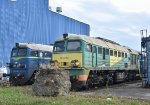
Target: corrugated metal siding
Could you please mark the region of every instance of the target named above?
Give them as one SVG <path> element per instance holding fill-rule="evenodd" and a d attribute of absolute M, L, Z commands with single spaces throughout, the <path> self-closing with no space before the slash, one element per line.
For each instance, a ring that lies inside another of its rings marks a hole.
<path fill-rule="evenodd" d="M 67 17 L 48 10 L 48 0 L 18 0 L 15 2 L 10 1 L 12 0 L 0 0 L 0 59 L 2 60 L 4 64 L 9 61 L 10 52 L 16 41 L 17 42 L 30 42 L 48 44 L 53 43 L 58 37 L 64 33 L 68 33 L 81 34 L 89 35 L 89 31 L 90 29 L 89 25 L 75 20 Z"/>

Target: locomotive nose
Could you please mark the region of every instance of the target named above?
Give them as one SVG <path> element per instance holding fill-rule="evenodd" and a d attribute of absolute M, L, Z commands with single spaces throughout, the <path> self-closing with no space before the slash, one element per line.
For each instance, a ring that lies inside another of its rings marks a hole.
<path fill-rule="evenodd" d="M 15 78 L 22 79 L 24 78 L 24 75 L 20 73 L 19 72 Z"/>
<path fill-rule="evenodd" d="M 25 79 L 25 74 L 23 73 L 17 72 L 13 72 L 12 74 L 11 72 L 10 78 L 10 82 L 14 85 L 21 85 L 26 83 L 27 81 L 26 77 Z"/>

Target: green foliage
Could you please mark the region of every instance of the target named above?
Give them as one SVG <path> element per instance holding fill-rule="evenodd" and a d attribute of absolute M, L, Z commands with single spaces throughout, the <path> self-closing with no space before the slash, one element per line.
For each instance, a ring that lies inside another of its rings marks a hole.
<path fill-rule="evenodd" d="M 49 97 L 40 97 L 35 95 L 32 90 L 30 86 L 27 86 L 23 87 L 10 87 L 8 88 L 4 87 L 0 87 L 0 105 L 149 105 L 148 102 L 143 101 L 141 100 L 123 99 L 119 99 L 115 97 L 109 97 L 112 100 L 107 100 L 108 97 L 88 97 L 90 96 L 86 97 L 73 95 L 75 93 L 71 93 L 71 95 L 67 96 Z"/>

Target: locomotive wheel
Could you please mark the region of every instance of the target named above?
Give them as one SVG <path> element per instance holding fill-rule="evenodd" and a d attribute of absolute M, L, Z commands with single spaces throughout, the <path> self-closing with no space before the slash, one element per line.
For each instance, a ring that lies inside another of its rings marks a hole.
<path fill-rule="evenodd" d="M 83 86 L 82 86 L 81 90 L 85 90 L 89 89 L 89 86 L 87 85 Z"/>
<path fill-rule="evenodd" d="M 106 85 L 112 85 L 114 82 L 114 80 L 112 76 L 107 75 L 106 81 Z"/>
<path fill-rule="evenodd" d="M 104 85 L 104 81 L 100 80 L 102 81 L 99 81 L 98 87 L 102 87 Z"/>
<path fill-rule="evenodd" d="M 29 85 L 33 84 L 35 80 L 35 76 L 37 72 L 37 70 L 35 70 L 35 71 L 32 75 L 30 79 L 25 83 L 28 85 Z"/>
<path fill-rule="evenodd" d="M 147 88 L 148 85 L 146 81 L 144 80 L 142 80 L 142 88 Z"/>

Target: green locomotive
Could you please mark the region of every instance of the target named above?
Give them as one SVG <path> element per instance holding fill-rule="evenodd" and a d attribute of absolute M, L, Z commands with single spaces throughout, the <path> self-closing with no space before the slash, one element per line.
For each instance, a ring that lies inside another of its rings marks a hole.
<path fill-rule="evenodd" d="M 57 62 L 58 67 L 63 68 L 69 71 L 70 75 L 70 79 L 72 84 L 72 88 L 79 88 L 95 86 L 100 86 L 106 84 L 106 83 L 111 84 L 116 83 L 114 82 L 119 82 L 127 80 L 134 80 L 139 72 L 139 52 L 137 51 L 121 45 L 112 41 L 106 39 L 89 37 L 84 35 L 64 34 L 63 37 L 59 38 L 54 44 L 53 55 L 53 60 Z"/>

